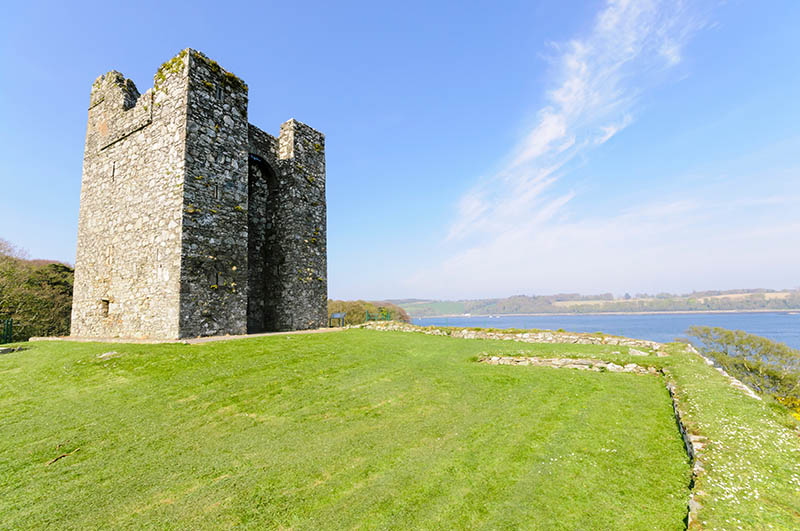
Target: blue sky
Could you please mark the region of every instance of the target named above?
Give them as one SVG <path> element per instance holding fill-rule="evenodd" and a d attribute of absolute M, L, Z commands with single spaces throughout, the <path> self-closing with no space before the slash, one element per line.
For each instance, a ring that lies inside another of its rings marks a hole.
<path fill-rule="evenodd" d="M 249 121 L 273 134 L 291 116 L 326 133 L 328 204 L 329 294 L 335 298 L 465 298 L 565 292 L 679 292 L 746 287 L 799 287 L 800 248 L 800 3 L 790 0 L 767 2 L 620 1 L 551 2 L 376 2 L 138 3 L 22 2 L 6 7 L 0 26 L 0 235 L 38 257 L 74 261 L 82 157 L 90 82 L 112 68 L 133 79 L 142 93 L 150 86 L 157 67 L 185 47 L 198 48 L 250 84 Z"/>

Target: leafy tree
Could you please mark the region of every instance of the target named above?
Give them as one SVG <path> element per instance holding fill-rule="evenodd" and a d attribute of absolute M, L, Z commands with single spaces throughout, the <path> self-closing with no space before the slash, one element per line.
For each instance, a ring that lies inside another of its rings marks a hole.
<path fill-rule="evenodd" d="M 350 325 L 365 323 L 367 310 L 371 314 L 383 314 L 388 313 L 390 319 L 405 322 L 410 322 L 410 318 L 406 312 L 401 308 L 393 303 L 382 301 L 371 302 L 360 300 L 354 301 L 328 300 L 328 311 L 329 315 L 335 313 L 346 312 L 345 324 Z"/>
<path fill-rule="evenodd" d="M 704 354 L 729 373 L 761 394 L 769 395 L 800 412 L 800 352 L 784 344 L 738 330 L 729 330 L 717 327 L 693 326 L 687 331 L 688 335 L 697 339 Z"/>
<path fill-rule="evenodd" d="M 13 319 L 13 341 L 21 341 L 33 336 L 65 335 L 69 333 L 73 280 L 73 269 L 65 264 L 40 260 L 27 260 L 26 254 L 4 240 L 0 240 L 0 319 Z"/>

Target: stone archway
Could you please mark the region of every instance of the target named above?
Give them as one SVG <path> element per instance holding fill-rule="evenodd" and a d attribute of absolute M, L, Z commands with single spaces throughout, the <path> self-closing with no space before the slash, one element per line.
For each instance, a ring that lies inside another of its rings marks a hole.
<path fill-rule="evenodd" d="M 248 200 L 248 276 L 247 333 L 256 333 L 275 330 L 275 307 L 281 263 L 279 258 L 277 234 L 277 189 L 278 183 L 275 172 L 264 159 L 254 154 L 249 154 Z"/>

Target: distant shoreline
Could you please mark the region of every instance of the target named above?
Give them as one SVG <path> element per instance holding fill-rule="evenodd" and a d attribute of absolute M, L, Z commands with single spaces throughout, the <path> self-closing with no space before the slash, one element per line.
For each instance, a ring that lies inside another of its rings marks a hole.
<path fill-rule="evenodd" d="M 673 314 L 720 314 L 743 313 L 789 313 L 796 312 L 800 313 L 800 308 L 796 309 L 762 309 L 740 310 L 677 310 L 655 311 L 619 311 L 597 312 L 551 312 L 529 313 L 499 314 L 472 314 L 468 315 L 460 314 L 448 314 L 428 316 L 416 316 L 410 315 L 411 319 L 427 319 L 465 317 L 487 317 L 494 316 L 499 317 L 522 316 L 566 316 L 589 315 L 642 315 Z"/>

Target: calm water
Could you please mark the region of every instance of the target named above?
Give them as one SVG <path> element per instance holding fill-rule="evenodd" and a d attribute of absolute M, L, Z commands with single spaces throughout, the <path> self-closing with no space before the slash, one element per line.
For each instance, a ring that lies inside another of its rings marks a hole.
<path fill-rule="evenodd" d="M 593 332 L 602 331 L 609 334 L 652 340 L 660 342 L 669 342 L 678 337 L 686 337 L 685 332 L 690 325 L 714 326 L 737 330 L 741 330 L 785 343 L 794 348 L 800 348 L 800 315 L 781 312 L 749 312 L 747 313 L 688 313 L 633 315 L 560 315 L 528 316 L 518 315 L 491 317 L 486 316 L 460 317 L 420 318 L 413 319 L 414 324 L 426 326 L 487 327 L 497 328 L 544 329 L 556 330 L 560 328 L 575 332 Z"/>

